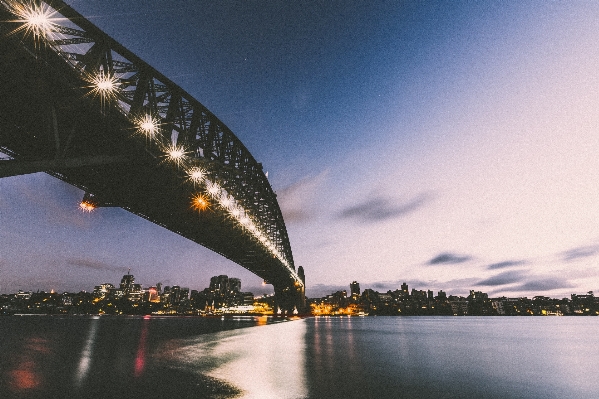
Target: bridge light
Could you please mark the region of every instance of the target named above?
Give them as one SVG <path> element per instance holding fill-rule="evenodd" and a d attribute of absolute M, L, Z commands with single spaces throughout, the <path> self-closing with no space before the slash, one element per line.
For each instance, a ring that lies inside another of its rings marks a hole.
<path fill-rule="evenodd" d="M 238 207 L 236 206 L 232 208 L 231 211 L 232 216 L 238 219 L 241 215 L 242 214 L 242 210 Z"/>
<path fill-rule="evenodd" d="M 192 198 L 192 208 L 195 209 L 199 211 L 203 211 L 209 208 L 209 203 L 206 197 L 201 194 L 195 194 Z"/>
<path fill-rule="evenodd" d="M 217 197 L 220 193 L 221 191 L 221 187 L 216 183 L 212 182 L 208 182 L 207 185 L 207 190 L 210 195 L 214 197 Z"/>
<path fill-rule="evenodd" d="M 137 133 L 145 136 L 148 138 L 155 138 L 160 130 L 160 123 L 158 119 L 149 114 L 144 115 L 139 117 L 134 118 L 134 122 Z"/>
<path fill-rule="evenodd" d="M 204 179 L 206 174 L 202 169 L 198 167 L 191 168 L 188 172 L 189 179 L 195 183 L 199 183 L 203 182 Z"/>
<path fill-rule="evenodd" d="M 240 220 L 240 223 L 244 225 L 244 226 L 248 226 L 251 222 L 251 221 L 247 216 L 243 216 Z"/>
<path fill-rule="evenodd" d="M 90 87 L 91 89 L 89 93 L 94 96 L 99 96 L 103 104 L 106 101 L 113 100 L 117 98 L 119 91 L 119 82 L 117 77 L 108 73 L 106 73 L 102 70 L 95 74 L 89 76 L 85 76 L 84 79 L 90 83 Z"/>
<path fill-rule="evenodd" d="M 182 146 L 178 146 L 174 144 L 169 145 L 165 150 L 167 159 L 172 162 L 176 164 L 177 166 L 181 166 L 183 163 L 185 158 L 186 152 L 185 148 Z"/>
<path fill-rule="evenodd" d="M 184 151 L 179 147 L 173 147 L 169 150 L 168 154 L 171 159 L 178 159 L 184 156 Z"/>
<path fill-rule="evenodd" d="M 106 74 L 102 70 L 94 79 L 94 83 L 97 90 L 103 93 L 110 93 L 115 92 L 118 86 L 117 77 Z"/>
<path fill-rule="evenodd" d="M 228 195 L 223 193 L 219 201 L 220 203 L 225 209 L 230 210 L 233 205 L 233 201 Z"/>
<path fill-rule="evenodd" d="M 79 207 L 82 211 L 86 212 L 90 212 L 97 208 L 96 207 L 93 203 L 87 201 L 83 201 L 79 204 Z"/>
<path fill-rule="evenodd" d="M 30 34 L 34 36 L 35 39 L 46 39 L 49 34 L 55 30 L 55 25 L 52 17 L 57 13 L 46 4 L 36 4 L 32 2 L 26 5 L 13 2 L 8 3 L 10 11 L 21 19 L 14 21 L 19 22 L 24 24 L 12 32 L 13 33 L 24 30 L 26 34 Z"/>

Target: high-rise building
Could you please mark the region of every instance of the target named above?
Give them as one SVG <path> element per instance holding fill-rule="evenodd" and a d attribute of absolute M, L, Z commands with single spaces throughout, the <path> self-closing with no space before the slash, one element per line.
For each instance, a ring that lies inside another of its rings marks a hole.
<path fill-rule="evenodd" d="M 360 286 L 358 282 L 357 281 L 353 281 L 350 285 L 351 298 L 356 299 L 360 296 Z"/>
<path fill-rule="evenodd" d="M 247 306 L 253 305 L 254 301 L 254 297 L 253 293 L 249 292 L 243 292 L 241 293 L 240 293 L 243 299 L 243 301 L 242 305 Z"/>
<path fill-rule="evenodd" d="M 157 287 L 149 287 L 146 292 L 145 296 L 145 300 L 149 302 L 159 302 L 160 300 L 159 293 Z"/>
<path fill-rule="evenodd" d="M 181 291 L 180 286 L 175 285 L 171 287 L 170 292 L 169 302 L 173 305 L 177 305 L 180 304 L 181 298 Z"/>
<path fill-rule="evenodd" d="M 409 294 L 408 285 L 404 282 L 401 286 L 401 291 L 402 291 L 404 296 L 408 296 Z"/>
<path fill-rule="evenodd" d="M 109 295 L 109 294 L 114 288 L 113 284 L 107 283 L 105 283 L 98 286 L 95 286 L 94 289 L 93 293 L 94 297 L 102 299 Z"/>
<path fill-rule="evenodd" d="M 128 274 L 124 275 L 122 279 L 120 284 L 120 288 L 125 294 L 129 293 L 133 291 L 134 285 L 135 280 L 133 275 L 130 274 L 130 270 L 129 268 Z"/>
<path fill-rule="evenodd" d="M 228 283 L 229 281 L 229 286 L 228 291 L 231 291 L 237 293 L 237 292 L 241 292 L 241 280 L 238 278 L 229 278 Z"/>
<path fill-rule="evenodd" d="M 229 290 L 229 279 L 227 275 L 218 275 L 220 276 L 215 276 L 211 278 L 210 283 L 210 289 L 211 291 L 220 293 L 222 295 L 226 295 L 226 294 Z"/>

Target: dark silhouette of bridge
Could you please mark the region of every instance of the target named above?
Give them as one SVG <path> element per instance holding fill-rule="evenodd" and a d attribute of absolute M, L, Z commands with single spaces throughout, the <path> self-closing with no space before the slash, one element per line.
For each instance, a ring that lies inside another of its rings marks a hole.
<path fill-rule="evenodd" d="M 107 35 L 62 1 L 0 0 L 0 150 L 11 158 L 0 162 L 0 177 L 45 172 L 85 191 L 81 206 L 85 211 L 104 206 L 121 207 L 212 250 L 253 272 L 274 286 L 278 306 L 285 312 L 305 308 L 305 280 L 302 266 L 296 270 L 284 221 L 276 197 L 260 165 L 236 136 L 201 103 Z"/>

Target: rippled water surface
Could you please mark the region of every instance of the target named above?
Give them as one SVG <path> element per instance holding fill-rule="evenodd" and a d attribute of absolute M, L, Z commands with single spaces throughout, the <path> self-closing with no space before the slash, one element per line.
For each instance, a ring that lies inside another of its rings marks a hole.
<path fill-rule="evenodd" d="M 599 317 L 404 317 L 320 318 L 276 322 L 269 318 L 176 318 L 12 316 L 0 318 L 0 398 L 64 397 L 69 398 L 153 397 L 202 398 L 590 398 L 599 398 L 599 382 L 594 371 L 599 352 L 596 342 L 599 329 Z"/>

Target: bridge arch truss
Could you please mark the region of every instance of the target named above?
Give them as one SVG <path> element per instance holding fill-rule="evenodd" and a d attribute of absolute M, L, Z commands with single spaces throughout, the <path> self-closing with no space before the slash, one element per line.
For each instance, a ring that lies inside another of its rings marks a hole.
<path fill-rule="evenodd" d="M 3 30 L 3 41 L 12 43 L 29 56 L 31 62 L 50 68 L 77 89 L 83 102 L 95 104 L 97 117 L 119 131 L 106 138 L 128 148 L 136 148 L 117 154 L 86 154 L 101 156 L 101 160 L 59 158 L 58 152 L 71 138 L 59 142 L 60 133 L 55 135 L 56 155 L 36 160 L 42 169 L 86 191 L 85 204 L 91 208 L 104 205 L 120 206 L 203 245 L 243 266 L 274 285 L 300 287 L 303 292 L 304 281 L 303 270 L 296 270 L 284 221 L 276 197 L 262 168 L 238 138 L 209 110 L 180 87 L 107 35 L 62 1 L 56 0 L 38 1 L 0 0 Z M 69 167 L 69 162 L 85 167 L 95 167 L 96 173 L 101 164 L 141 162 L 148 171 L 165 170 L 176 182 L 177 195 L 187 197 L 187 215 L 191 220 L 175 223 L 139 205 L 139 197 L 113 194 L 73 171 L 75 166 Z M 244 238 L 241 251 L 232 251 L 208 238 L 206 231 L 185 227 L 193 223 L 213 223 L 217 219 Z M 12 161 L 2 161 L 3 165 L 14 164 L 16 170 L 36 170 L 36 166 L 28 169 L 24 161 L 33 159 L 15 140 L 3 140 L 0 134 L 0 149 L 12 157 Z M 49 130 L 58 130 L 56 122 L 67 117 L 54 105 L 49 112 Z M 0 127 L 2 133 L 11 129 Z"/>

